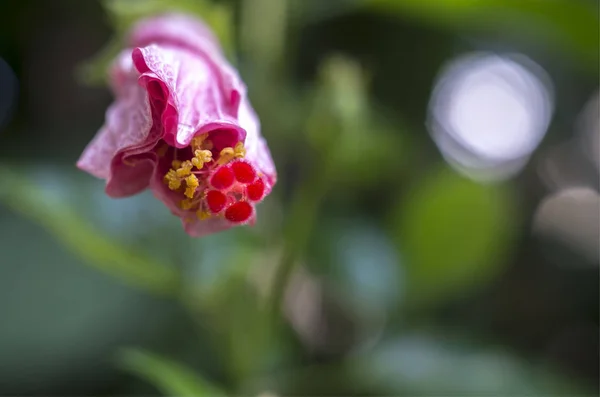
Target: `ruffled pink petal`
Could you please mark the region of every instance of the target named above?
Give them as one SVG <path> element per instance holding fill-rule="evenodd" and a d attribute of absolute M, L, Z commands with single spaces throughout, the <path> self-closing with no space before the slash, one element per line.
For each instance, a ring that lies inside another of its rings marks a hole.
<path fill-rule="evenodd" d="M 152 172 L 147 165 L 128 172 L 119 172 L 128 156 L 146 152 L 154 146 L 160 137 L 158 130 L 151 134 L 153 123 L 147 93 L 137 82 L 139 74 L 133 67 L 129 51 L 123 51 L 113 64 L 111 71 L 114 93 L 117 100 L 107 109 L 105 124 L 86 148 L 77 163 L 78 167 L 99 178 L 107 179 L 108 194 L 114 197 L 121 197 L 137 193 L 147 187 Z"/>
<path fill-rule="evenodd" d="M 108 178 L 105 190 L 108 196 L 115 197 L 127 197 L 139 193 L 148 188 L 151 176 L 153 175 L 157 161 L 155 153 L 148 153 L 132 156 L 125 156 L 122 152 L 113 159 L 111 170 L 112 177 Z M 125 161 L 122 160 L 126 157 Z"/>
<path fill-rule="evenodd" d="M 232 103 L 228 95 L 219 87 L 219 76 L 215 74 L 213 68 L 205 62 L 205 59 L 185 49 L 153 45 L 141 48 L 136 48 L 132 55 L 134 65 L 141 75 L 139 79 L 141 85 L 147 88 L 153 111 L 159 114 L 164 130 L 163 139 L 171 146 L 181 148 L 188 146 L 191 140 L 196 134 L 208 132 L 215 129 L 222 129 L 234 132 L 237 136 L 236 141 L 245 139 L 245 130 L 239 126 L 236 117 L 240 103 Z"/>
<path fill-rule="evenodd" d="M 217 39 L 206 25 L 200 21 L 185 14 L 169 13 L 142 20 L 133 28 L 129 36 L 129 44 L 133 47 L 147 47 L 153 44 L 158 44 L 162 47 L 166 47 L 178 49 L 184 49 L 193 53 L 210 69 L 212 77 L 231 106 L 231 116 L 236 117 L 238 107 L 242 97 L 246 96 L 246 88 L 237 72 L 224 57 Z"/>

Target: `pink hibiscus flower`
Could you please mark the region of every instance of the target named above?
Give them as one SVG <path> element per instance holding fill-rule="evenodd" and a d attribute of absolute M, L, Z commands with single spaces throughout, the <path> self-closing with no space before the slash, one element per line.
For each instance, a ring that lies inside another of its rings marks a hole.
<path fill-rule="evenodd" d="M 110 84 L 116 100 L 107 110 L 105 124 L 86 148 L 77 163 L 78 168 L 106 181 L 106 194 L 112 197 L 128 197 L 149 188 L 174 214 L 182 219 L 186 232 L 193 236 L 201 236 L 224 230 L 236 225 L 255 223 L 255 205 L 268 195 L 276 182 L 276 171 L 267 145 L 260 133 L 259 121 L 246 96 L 246 89 L 237 72 L 226 60 L 214 35 L 203 23 L 189 16 L 177 14 L 167 14 L 143 20 L 133 27 L 128 37 L 128 45 L 115 60 L 110 71 Z"/>

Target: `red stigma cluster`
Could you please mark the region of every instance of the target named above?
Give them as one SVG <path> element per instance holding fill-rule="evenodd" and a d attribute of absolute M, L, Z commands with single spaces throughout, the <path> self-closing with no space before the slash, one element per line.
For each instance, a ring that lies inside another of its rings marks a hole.
<path fill-rule="evenodd" d="M 244 223 L 250 220 L 254 214 L 254 204 L 264 199 L 266 189 L 264 180 L 251 163 L 244 159 L 245 155 L 245 149 L 242 142 L 218 142 L 216 148 L 209 135 L 203 135 L 193 139 L 188 150 L 177 149 L 158 154 L 171 162 L 171 167 L 164 177 L 164 182 L 169 189 L 180 194 L 182 199 L 179 204 L 180 209 L 194 213 L 201 220 L 217 217 L 223 218 L 233 223 Z"/>
<path fill-rule="evenodd" d="M 205 201 L 210 212 L 216 215 L 222 215 L 231 222 L 236 223 L 243 223 L 247 221 L 252 217 L 254 210 L 252 203 L 258 202 L 264 198 L 265 187 L 263 179 L 259 176 L 252 165 L 242 160 L 238 160 L 222 166 L 214 172 L 210 178 L 210 187 L 205 196 Z"/>

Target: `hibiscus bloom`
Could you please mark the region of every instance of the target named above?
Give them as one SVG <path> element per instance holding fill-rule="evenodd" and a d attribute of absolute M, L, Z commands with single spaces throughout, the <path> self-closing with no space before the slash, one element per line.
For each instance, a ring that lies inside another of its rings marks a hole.
<path fill-rule="evenodd" d="M 107 109 L 105 124 L 86 148 L 77 163 L 78 168 L 106 181 L 106 194 L 112 197 L 128 197 L 149 188 L 174 214 L 182 219 L 186 232 L 193 236 L 200 236 L 224 230 L 236 225 L 255 223 L 255 205 L 268 195 L 276 181 L 276 171 L 267 145 L 260 133 L 259 121 L 246 96 L 246 88 L 235 69 L 227 62 L 214 35 L 203 23 L 187 15 L 167 14 L 143 20 L 134 26 L 127 38 L 128 47 L 117 56 L 110 70 L 110 85 L 116 101 Z"/>

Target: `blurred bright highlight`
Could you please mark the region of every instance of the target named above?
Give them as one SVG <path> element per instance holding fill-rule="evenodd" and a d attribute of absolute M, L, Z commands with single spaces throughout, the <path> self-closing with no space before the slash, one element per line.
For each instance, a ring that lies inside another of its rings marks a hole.
<path fill-rule="evenodd" d="M 548 128 L 553 108 L 552 88 L 544 71 L 530 60 L 520 55 L 502 56 L 484 53 L 475 53 L 462 56 L 450 62 L 442 72 L 437 83 L 430 102 L 430 117 L 428 125 L 433 138 L 446 160 L 460 172 L 474 179 L 481 180 L 506 179 L 518 172 L 527 162 L 529 156 L 542 140 Z"/>

